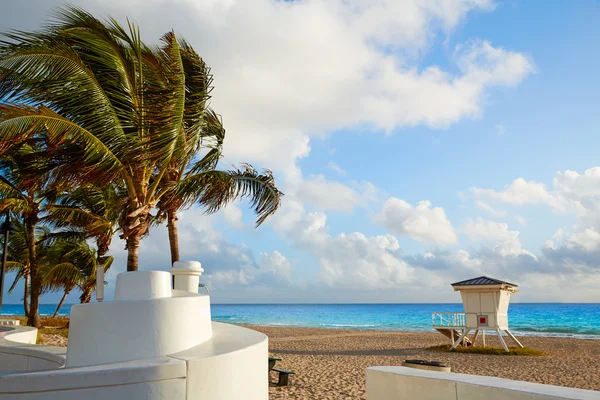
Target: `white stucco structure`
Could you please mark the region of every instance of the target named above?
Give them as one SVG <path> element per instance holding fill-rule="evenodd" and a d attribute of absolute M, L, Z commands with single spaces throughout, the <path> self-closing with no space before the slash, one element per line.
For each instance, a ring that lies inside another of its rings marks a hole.
<path fill-rule="evenodd" d="M 504 379 L 492 377 L 429 371 L 403 367 L 380 367 L 371 367 L 366 370 L 366 400 L 469 400 L 584 400 L 600 400 L 600 392 Z"/>
<path fill-rule="evenodd" d="M 15 399 L 79 399 L 88 398 L 112 400 L 173 399 L 268 400 L 268 338 L 262 333 L 233 325 L 210 322 L 210 296 L 197 294 L 199 278 L 202 271 L 199 263 L 180 264 L 175 279 L 175 289 L 171 290 L 171 273 L 158 271 L 142 271 L 118 274 L 114 301 L 72 306 L 68 349 L 34 345 L 37 330 L 25 327 L 1 328 L 14 330 L 0 337 L 0 400 Z"/>

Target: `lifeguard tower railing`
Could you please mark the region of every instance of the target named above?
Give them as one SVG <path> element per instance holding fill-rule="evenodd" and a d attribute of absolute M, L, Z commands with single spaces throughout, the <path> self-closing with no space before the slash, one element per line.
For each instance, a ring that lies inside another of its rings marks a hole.
<path fill-rule="evenodd" d="M 432 328 L 446 328 L 448 329 L 453 328 L 458 329 L 466 327 L 466 313 L 462 312 L 432 312 Z"/>
<path fill-rule="evenodd" d="M 432 312 L 432 328 L 443 334 L 450 339 L 453 344 L 457 338 L 458 338 L 466 332 L 466 312 Z M 464 337 L 461 343 L 464 346 L 470 346 L 471 342 L 468 338 Z"/>

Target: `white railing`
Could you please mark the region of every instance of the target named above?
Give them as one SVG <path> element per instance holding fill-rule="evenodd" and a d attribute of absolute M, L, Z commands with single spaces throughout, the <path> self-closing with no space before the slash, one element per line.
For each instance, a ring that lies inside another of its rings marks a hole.
<path fill-rule="evenodd" d="M 462 312 L 432 312 L 432 327 L 453 327 L 460 328 L 466 326 L 466 313 Z"/>

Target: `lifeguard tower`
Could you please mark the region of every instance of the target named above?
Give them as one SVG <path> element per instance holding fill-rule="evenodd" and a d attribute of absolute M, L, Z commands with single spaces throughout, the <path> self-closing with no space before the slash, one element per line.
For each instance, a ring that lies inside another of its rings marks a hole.
<path fill-rule="evenodd" d="M 516 342 L 518 346 L 524 347 L 508 329 L 508 318 L 507 313 L 511 294 L 518 292 L 518 286 L 514 284 L 484 276 L 453 283 L 452 287 L 461 294 L 464 312 L 433 312 L 432 317 L 432 327 L 452 340 L 452 349 L 459 345 L 468 346 L 475 344 L 481 332 L 483 347 L 485 347 L 485 330 L 495 331 L 505 351 L 509 351 L 500 331 L 505 331 L 510 338 Z M 467 337 L 472 330 L 476 330 L 472 340 Z"/>

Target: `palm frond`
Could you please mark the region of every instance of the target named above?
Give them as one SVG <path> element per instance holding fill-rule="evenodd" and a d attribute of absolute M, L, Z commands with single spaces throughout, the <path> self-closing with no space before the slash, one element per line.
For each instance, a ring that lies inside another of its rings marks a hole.
<path fill-rule="evenodd" d="M 65 118 L 48 108 L 43 106 L 36 110 L 26 107 L 0 105 L 0 108 L 12 108 L 10 116 L 0 121 L 0 140 L 4 142 L 11 141 L 21 136 L 23 132 L 47 130 L 53 141 L 57 143 L 68 142 L 78 142 L 84 145 L 84 161 L 88 168 L 94 168 L 103 172 L 115 172 L 121 170 L 123 166 L 119 159 L 105 143 L 88 130 Z"/>
<path fill-rule="evenodd" d="M 74 285 L 79 285 L 86 281 L 86 277 L 77 266 L 69 262 L 63 262 L 52 267 L 45 273 L 43 286 L 49 291 L 63 290 L 65 286 Z"/>
<path fill-rule="evenodd" d="M 259 174 L 251 165 L 245 165 L 243 170 L 237 169 L 229 171 L 218 171 L 214 170 L 201 172 L 187 177 L 176 184 L 173 190 L 175 197 L 183 201 L 185 205 L 197 203 L 205 207 L 207 213 L 214 213 L 235 199 L 248 198 L 254 211 L 257 215 L 256 227 L 261 224 L 279 208 L 283 193 L 277 189 L 271 171 L 265 170 L 263 174 Z"/>
<path fill-rule="evenodd" d="M 13 281 L 8 290 L 8 292 L 9 294 L 13 292 L 13 291 L 16 287 L 19 281 L 23 278 L 24 274 L 24 272 L 23 268 L 20 268 L 16 270 L 17 272 Z"/>

